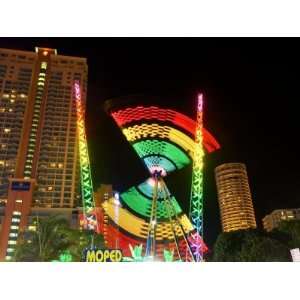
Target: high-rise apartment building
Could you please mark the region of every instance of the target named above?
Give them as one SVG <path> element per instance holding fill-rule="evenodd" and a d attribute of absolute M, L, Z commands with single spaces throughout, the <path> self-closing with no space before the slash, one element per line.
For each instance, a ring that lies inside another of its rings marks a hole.
<path fill-rule="evenodd" d="M 273 211 L 268 215 L 265 216 L 262 220 L 264 229 L 269 232 L 278 227 L 281 221 L 300 220 L 300 208 L 296 209 L 278 209 Z"/>
<path fill-rule="evenodd" d="M 227 163 L 219 166 L 215 169 L 215 175 L 217 187 L 219 205 L 223 232 L 228 232 L 243 229 L 256 228 L 256 223 L 252 200 L 247 174 L 246 167 L 244 164 L 238 163 Z"/>
<path fill-rule="evenodd" d="M 56 49 L 36 48 L 36 52 L 0 49 L 0 201 L 5 207 L 5 214 L 1 228 L 0 243 L 0 260 L 6 259 L 10 260 L 14 252 L 14 248 L 20 231 L 26 228 L 31 207 L 49 208 L 71 208 L 80 204 L 80 184 L 76 129 L 76 110 L 74 98 L 74 81 L 78 80 L 81 86 L 82 98 L 85 103 L 87 88 L 87 63 L 85 58 L 73 57 L 58 55 Z"/>

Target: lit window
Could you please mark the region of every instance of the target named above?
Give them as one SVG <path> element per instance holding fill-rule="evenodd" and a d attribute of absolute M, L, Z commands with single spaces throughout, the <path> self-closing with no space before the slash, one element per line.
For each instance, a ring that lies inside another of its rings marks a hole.
<path fill-rule="evenodd" d="M 16 241 L 12 240 L 9 240 L 8 243 L 10 245 L 16 245 Z"/>
<path fill-rule="evenodd" d="M 20 229 L 19 228 L 19 226 L 12 225 L 10 228 L 16 230 Z"/>
<path fill-rule="evenodd" d="M 8 133 L 12 130 L 9 128 L 4 128 L 4 132 L 7 133 Z"/>
<path fill-rule="evenodd" d="M 47 67 L 47 62 L 42 62 L 41 65 L 41 69 L 46 69 Z"/>
<path fill-rule="evenodd" d="M 0 112 L 5 112 L 5 108 L 0 108 Z"/>
<path fill-rule="evenodd" d="M 12 237 L 17 237 L 19 235 L 16 233 L 10 233 L 9 236 Z"/>
<path fill-rule="evenodd" d="M 59 163 L 58 166 L 59 168 L 63 168 L 63 164 L 61 163 Z"/>
<path fill-rule="evenodd" d="M 26 98 L 26 95 L 24 94 L 20 94 L 21 99 L 22 98 Z"/>
<path fill-rule="evenodd" d="M 0 166 L 4 166 L 4 164 L 5 164 L 3 160 L 0 160 Z"/>
<path fill-rule="evenodd" d="M 36 226 L 32 225 L 30 225 L 29 227 L 28 225 L 28 230 L 31 231 L 36 231 Z"/>
<path fill-rule="evenodd" d="M 56 167 L 56 164 L 54 163 L 50 163 L 50 167 Z"/>
<path fill-rule="evenodd" d="M 3 96 L 1 97 L 5 98 L 9 98 L 9 94 L 3 94 Z"/>
<path fill-rule="evenodd" d="M 36 83 L 40 86 L 44 86 L 44 84 L 45 83 L 41 82 Z"/>
<path fill-rule="evenodd" d="M 16 218 L 12 218 L 12 222 L 16 222 L 19 223 L 20 221 L 20 219 Z"/>
<path fill-rule="evenodd" d="M 11 260 L 13 258 L 10 256 L 6 256 L 5 259 L 7 260 Z"/>
<path fill-rule="evenodd" d="M 53 189 L 53 187 L 52 186 L 48 186 L 47 190 L 50 191 L 54 190 Z"/>
<path fill-rule="evenodd" d="M 7 252 L 11 252 L 9 253 L 14 252 L 14 249 L 12 248 L 7 248 Z"/>
<path fill-rule="evenodd" d="M 11 108 L 9 108 L 9 112 L 12 112 L 14 110 Z"/>
<path fill-rule="evenodd" d="M 17 211 L 13 211 L 13 215 L 21 215 L 21 212 Z"/>
<path fill-rule="evenodd" d="M 20 199 L 16 199 L 16 203 L 22 203 L 22 200 Z"/>

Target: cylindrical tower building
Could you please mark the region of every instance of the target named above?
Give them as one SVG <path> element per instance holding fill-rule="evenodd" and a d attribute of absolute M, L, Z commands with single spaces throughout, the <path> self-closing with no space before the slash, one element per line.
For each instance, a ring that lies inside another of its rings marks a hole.
<path fill-rule="evenodd" d="M 215 175 L 217 187 L 219 205 L 223 232 L 228 232 L 243 229 L 256 228 L 256 223 L 252 200 L 246 168 L 245 164 L 237 163 L 226 163 L 215 168 Z"/>

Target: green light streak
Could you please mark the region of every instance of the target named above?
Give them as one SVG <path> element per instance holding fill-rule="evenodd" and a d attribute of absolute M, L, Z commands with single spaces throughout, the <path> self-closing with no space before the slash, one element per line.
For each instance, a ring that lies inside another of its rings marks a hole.
<path fill-rule="evenodd" d="M 152 200 L 147 198 L 137 191 L 136 187 L 133 187 L 128 190 L 120 195 L 122 199 L 126 204 L 129 207 L 134 211 L 147 218 L 148 219 L 149 218 L 151 214 Z M 167 213 L 165 209 L 164 204 L 162 201 L 157 201 L 157 218 L 158 220 L 162 219 L 166 219 L 168 218 Z M 172 197 L 171 200 L 175 208 L 177 214 L 183 213 L 178 203 L 174 197 Z"/>
<path fill-rule="evenodd" d="M 191 162 L 191 160 L 186 153 L 179 148 L 169 142 L 156 140 L 143 140 L 145 141 L 140 141 L 135 143 L 132 145 L 139 156 L 140 158 L 144 158 L 146 156 L 153 155 L 164 156 L 176 165 L 177 169 L 181 169 L 186 166 Z"/>

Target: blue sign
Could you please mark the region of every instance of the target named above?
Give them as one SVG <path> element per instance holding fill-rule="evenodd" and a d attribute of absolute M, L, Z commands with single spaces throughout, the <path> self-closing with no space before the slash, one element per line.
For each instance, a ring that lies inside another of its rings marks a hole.
<path fill-rule="evenodd" d="M 27 182 L 13 181 L 11 186 L 11 190 L 18 191 L 29 191 L 30 189 L 30 182 Z"/>

